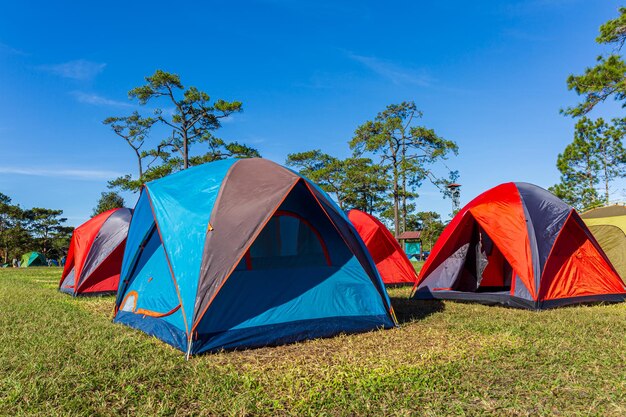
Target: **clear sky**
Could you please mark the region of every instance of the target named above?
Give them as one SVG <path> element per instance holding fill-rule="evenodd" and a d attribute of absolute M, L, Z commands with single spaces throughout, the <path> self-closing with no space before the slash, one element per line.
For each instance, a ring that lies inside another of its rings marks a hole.
<path fill-rule="evenodd" d="M 143 83 L 143 77 L 161 69 L 179 74 L 186 86 L 195 85 L 216 98 L 243 101 L 245 112 L 226 123 L 219 136 L 256 146 L 264 156 L 282 164 L 287 154 L 316 148 L 341 157 L 349 155 L 347 143 L 356 127 L 392 103 L 413 99 L 424 114 L 422 123 L 459 144 L 460 154 L 447 164 L 461 173 L 462 204 L 486 189 L 506 181 L 528 181 L 547 188 L 558 181 L 555 159 L 572 137 L 574 121 L 559 114 L 559 109 L 577 101 L 575 94 L 566 90 L 566 76 L 588 67 L 603 50 L 594 41 L 600 24 L 616 16 L 619 3 L 612 1 L 552 0 L 501 1 L 391 1 L 271 0 L 190 2 L 132 1 L 97 2 L 4 2 L 0 14 L 0 190 L 25 207 L 38 206 L 63 209 L 72 226 L 87 220 L 108 179 L 136 169 L 130 148 L 100 122 L 109 115 L 125 115 L 139 107 L 127 99 L 128 90 Z M 417 202 L 419 210 L 436 210 L 447 216 L 451 203 L 430 187 L 424 187 Z M 611 102 L 593 115 L 612 116 L 623 112 Z M 134 195 L 126 195 L 127 205 L 134 205 Z"/>

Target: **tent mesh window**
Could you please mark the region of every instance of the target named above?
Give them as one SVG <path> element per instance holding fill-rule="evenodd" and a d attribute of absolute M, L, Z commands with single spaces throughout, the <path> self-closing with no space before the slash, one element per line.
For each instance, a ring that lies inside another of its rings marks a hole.
<path fill-rule="evenodd" d="M 305 268 L 319 266 L 325 266 L 330 264 L 325 243 L 317 230 L 305 219 L 294 213 L 286 211 L 278 211 L 269 221 L 261 232 L 240 263 L 237 269 L 244 270 L 299 268 Z"/>

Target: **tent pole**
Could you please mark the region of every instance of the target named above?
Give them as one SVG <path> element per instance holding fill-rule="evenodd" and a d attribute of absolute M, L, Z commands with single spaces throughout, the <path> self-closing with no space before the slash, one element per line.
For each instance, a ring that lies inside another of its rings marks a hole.
<path fill-rule="evenodd" d="M 188 361 L 190 357 L 191 353 L 192 345 L 192 337 L 189 337 L 188 344 L 188 348 L 186 354 L 186 360 Z"/>

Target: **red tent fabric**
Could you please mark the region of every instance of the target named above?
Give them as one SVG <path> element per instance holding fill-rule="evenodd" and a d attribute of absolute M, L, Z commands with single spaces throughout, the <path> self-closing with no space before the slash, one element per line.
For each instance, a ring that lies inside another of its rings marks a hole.
<path fill-rule="evenodd" d="M 417 278 L 417 275 L 413 266 L 402 249 L 399 244 L 390 232 L 378 219 L 368 214 L 358 210 L 353 209 L 348 212 L 348 217 L 366 245 L 375 263 L 384 283 L 389 285 L 398 284 L 414 284 Z"/>
<path fill-rule="evenodd" d="M 448 225 L 435 245 L 415 284 L 413 297 L 419 299 L 444 299 L 471 300 L 488 303 L 498 303 L 518 307 L 540 309 L 582 302 L 609 301 L 624 301 L 626 297 L 624 284 L 606 256 L 575 210 L 544 189 L 527 183 L 504 183 L 482 194 L 465 206 Z"/>
<path fill-rule="evenodd" d="M 118 287 L 122 261 L 127 234 L 131 216 L 131 210 L 126 208 L 108 210 L 94 217 L 74 230 L 62 276 L 59 285 L 59 290 L 72 295 L 88 295 L 115 293 Z"/>

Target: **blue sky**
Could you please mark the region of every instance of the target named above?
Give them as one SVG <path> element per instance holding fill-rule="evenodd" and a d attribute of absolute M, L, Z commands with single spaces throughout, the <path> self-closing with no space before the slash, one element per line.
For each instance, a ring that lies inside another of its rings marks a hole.
<path fill-rule="evenodd" d="M 253 0 L 236 2 L 106 2 L 11 2 L 3 5 L 0 15 L 0 190 L 25 207 L 39 206 L 64 209 L 69 223 L 76 226 L 88 218 L 108 179 L 136 169 L 130 148 L 100 123 L 106 116 L 127 114 L 139 107 L 127 99 L 127 92 L 158 68 L 180 74 L 185 85 L 195 85 L 216 98 L 243 100 L 245 112 L 226 122 L 219 136 L 256 146 L 266 158 L 282 163 L 288 153 L 318 148 L 341 157 L 349 155 L 347 143 L 356 127 L 390 104 L 412 99 L 424 113 L 423 123 L 460 145 L 460 154 L 447 164 L 461 173 L 462 204 L 490 187 L 506 181 L 528 181 L 547 188 L 559 180 L 555 164 L 557 155 L 572 138 L 574 121 L 559 114 L 559 109 L 577 101 L 576 95 L 566 90 L 566 76 L 590 66 L 598 54 L 606 51 L 594 42 L 600 24 L 616 15 L 619 2 L 571 0 L 394 2 Z M 417 209 L 449 213 L 451 203 L 430 186 L 423 187 Z M 623 114 L 621 108 L 609 102 L 592 115 L 609 117 Z M 126 195 L 128 205 L 133 205 L 135 196 Z"/>

